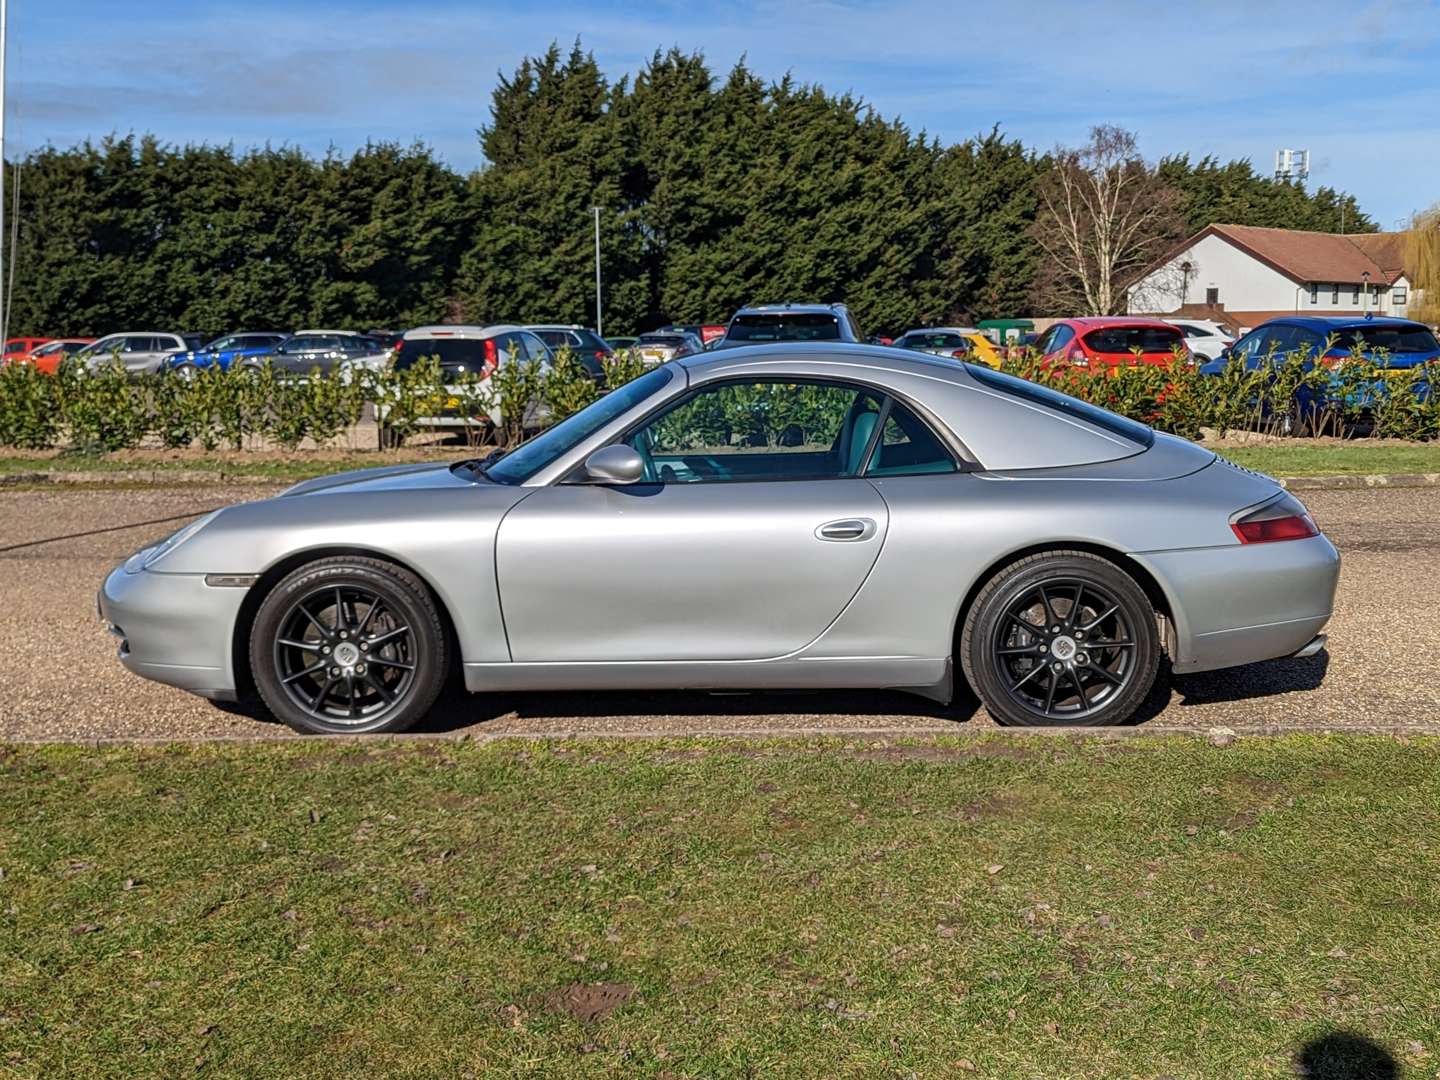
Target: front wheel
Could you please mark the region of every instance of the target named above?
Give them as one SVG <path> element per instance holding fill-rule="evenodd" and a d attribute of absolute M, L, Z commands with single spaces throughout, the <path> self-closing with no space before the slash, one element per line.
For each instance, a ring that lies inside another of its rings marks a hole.
<path fill-rule="evenodd" d="M 303 565 L 282 580 L 261 603 L 252 628 L 249 653 L 255 682 L 263 700 L 276 716 L 299 731 L 310 733 L 365 733 L 405 731 L 423 717 L 434 702 L 444 682 L 448 664 L 446 636 L 439 612 L 424 584 L 406 570 L 381 560 L 358 557 L 331 557 Z"/>
<path fill-rule="evenodd" d="M 1097 726 L 1123 723 L 1131 718 L 1155 684 L 1161 651 L 1154 609 L 1139 584 L 1112 563 L 1086 552 L 1058 551 L 1029 557 L 1003 569 L 984 586 L 971 608 L 963 628 L 960 648 L 963 670 L 992 717 L 1002 724 L 1030 726 Z"/>

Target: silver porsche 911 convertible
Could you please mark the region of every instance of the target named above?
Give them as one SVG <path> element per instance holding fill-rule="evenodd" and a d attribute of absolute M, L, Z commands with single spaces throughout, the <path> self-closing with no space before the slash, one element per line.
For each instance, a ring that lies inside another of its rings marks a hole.
<path fill-rule="evenodd" d="M 705 688 L 897 688 L 947 702 L 955 691 L 956 666 L 996 720 L 1021 725 L 1115 724 L 1129 719 L 1153 687 L 1164 656 L 1178 673 L 1318 652 L 1337 586 L 1339 556 L 1301 504 L 1270 479 L 1231 465 L 1209 451 L 1034 384 L 984 368 L 888 348 L 830 344 L 737 348 L 686 358 L 649 371 L 511 452 L 492 460 L 362 470 L 304 482 L 271 499 L 233 505 L 198 520 L 132 557 L 105 580 L 98 602 L 131 672 L 218 700 L 259 697 L 277 717 L 306 732 L 398 732 L 422 718 L 456 667 L 469 690 Z"/>

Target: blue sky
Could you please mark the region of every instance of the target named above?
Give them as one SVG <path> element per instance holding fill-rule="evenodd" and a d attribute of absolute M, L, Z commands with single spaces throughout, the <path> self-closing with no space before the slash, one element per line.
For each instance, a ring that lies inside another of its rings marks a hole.
<path fill-rule="evenodd" d="M 1265 0 L 1187 4 L 1037 0 L 938 3 L 805 0 L 522 2 L 252 0 L 248 2 L 71 0 L 11 0 L 8 142 L 11 151 L 129 132 L 153 132 L 167 140 L 351 149 L 369 139 L 425 140 L 456 168 L 470 169 L 482 161 L 474 130 L 485 122 L 495 76 L 557 39 L 565 47 L 578 35 L 612 77 L 635 71 L 657 47 L 702 51 L 720 76 L 741 56 L 766 79 L 784 75 L 857 94 L 881 111 L 951 142 L 1000 123 L 1004 131 L 1036 147 L 1080 143 L 1093 123 L 1115 123 L 1136 130 L 1149 157 L 1176 151 L 1251 159 L 1267 170 L 1279 146 L 1306 147 L 1312 152 L 1312 182 L 1350 190 L 1385 229 L 1440 196 L 1440 0 L 1356 2 Z"/>

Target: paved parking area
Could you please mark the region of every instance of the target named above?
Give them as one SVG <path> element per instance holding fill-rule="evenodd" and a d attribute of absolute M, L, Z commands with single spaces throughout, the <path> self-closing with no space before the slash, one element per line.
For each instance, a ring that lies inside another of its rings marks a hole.
<path fill-rule="evenodd" d="M 128 675 L 115 660 L 113 642 L 93 614 L 93 595 L 104 574 L 127 554 L 198 514 L 237 499 L 263 497 L 275 488 L 187 487 L 86 490 L 63 487 L 0 491 L 0 738 L 71 738 L 278 735 L 286 730 Z M 1180 679 L 1155 719 L 1176 724 L 1287 727 L 1433 723 L 1440 732 L 1440 589 L 1436 574 L 1440 531 L 1440 488 L 1306 493 L 1306 502 L 1343 553 L 1344 565 L 1329 653 L 1306 661 L 1274 662 Z M 850 693 L 719 695 L 693 693 L 617 694 L 540 694 L 465 697 L 443 703 L 428 725 L 434 731 L 569 733 L 646 730 L 685 733 L 772 728 L 842 731 L 885 727 L 919 731 L 972 730 L 992 722 L 971 703 L 944 710 L 903 694 Z"/>

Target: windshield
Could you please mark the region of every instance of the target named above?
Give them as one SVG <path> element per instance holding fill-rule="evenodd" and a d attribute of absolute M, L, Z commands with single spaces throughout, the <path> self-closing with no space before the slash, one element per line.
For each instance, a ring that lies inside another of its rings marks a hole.
<path fill-rule="evenodd" d="M 727 341 L 750 341 L 755 342 L 788 341 L 839 340 L 841 335 L 838 319 L 834 315 L 821 313 L 778 313 L 774 314 L 738 314 L 730 325 L 725 335 Z"/>
<path fill-rule="evenodd" d="M 678 348 L 687 344 L 685 336 L 670 334 L 646 334 L 637 339 L 637 345 L 655 345 Z"/>
<path fill-rule="evenodd" d="M 1178 330 L 1166 327 L 1134 326 L 1117 326 L 1095 330 L 1084 336 L 1085 345 L 1098 354 L 1119 354 L 1130 353 L 1137 349 L 1144 353 L 1169 352 L 1182 343 L 1182 335 Z"/>
<path fill-rule="evenodd" d="M 1385 350 L 1393 354 L 1431 353 L 1440 351 L 1440 345 L 1431 331 L 1421 326 L 1367 326 L 1345 329 L 1337 334 L 1337 348 L 1352 348 L 1357 337 L 1361 340 L 1364 351 Z"/>
<path fill-rule="evenodd" d="M 669 365 L 653 369 L 600 398 L 592 404 L 509 453 L 486 471 L 486 477 L 499 483 L 512 484 L 522 483 L 606 425 L 657 392 L 673 378 L 674 368 Z"/>

